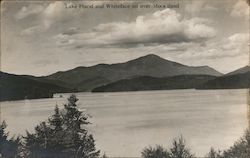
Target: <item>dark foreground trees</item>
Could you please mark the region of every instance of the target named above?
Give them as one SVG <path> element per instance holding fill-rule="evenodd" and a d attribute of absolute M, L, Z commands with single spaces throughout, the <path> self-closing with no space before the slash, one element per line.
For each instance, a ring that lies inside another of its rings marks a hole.
<path fill-rule="evenodd" d="M 208 154 L 207 157 L 210 158 L 250 158 L 250 133 L 249 128 L 245 133 L 245 135 L 237 141 L 235 142 L 233 146 L 229 148 L 229 149 L 222 152 L 223 151 L 217 151 L 212 148 Z"/>
<path fill-rule="evenodd" d="M 15 138 L 14 137 L 10 138 L 8 138 L 8 134 L 5 130 L 7 126 L 7 125 L 4 120 L 3 122 L 0 123 L 0 157 L 9 158 L 19 157 L 18 156 L 20 144 L 20 139 L 19 137 Z"/>
<path fill-rule="evenodd" d="M 170 149 L 169 151 L 161 146 L 151 147 L 145 148 L 142 152 L 142 157 L 145 158 L 195 158 L 195 157 L 186 146 L 185 140 L 181 137 L 178 139 L 174 139 L 174 140 Z M 209 158 L 250 158 L 250 133 L 249 129 L 245 132 L 244 136 L 234 143 L 234 145 L 228 149 L 223 151 L 218 150 L 218 151 L 213 148 L 211 148 L 210 152 L 204 157 Z"/>
<path fill-rule="evenodd" d="M 156 146 L 154 149 L 153 147 L 145 148 L 142 152 L 142 157 L 145 158 L 194 158 L 194 156 L 186 146 L 185 139 L 184 141 L 183 137 L 178 138 L 177 140 L 177 138 L 173 140 L 172 145 L 170 149 L 170 150 L 165 149 L 161 146 Z"/>
<path fill-rule="evenodd" d="M 40 123 L 39 125 L 35 127 L 35 132 L 31 133 L 27 132 L 27 136 L 24 137 L 24 157 L 39 158 L 95 158 L 99 156 L 100 151 L 96 150 L 95 146 L 95 142 L 93 136 L 86 131 L 85 125 L 89 124 L 86 114 L 78 110 L 76 103 L 78 100 L 75 95 L 71 95 L 68 99 L 68 104 L 64 104 L 64 109 L 60 111 L 58 107 L 56 106 L 54 114 L 45 122 Z"/>
<path fill-rule="evenodd" d="M 143 158 L 170 158 L 170 155 L 168 151 L 163 147 L 159 145 L 155 146 L 157 147 L 151 147 L 145 148 L 142 152 L 142 154 L 141 152 Z"/>

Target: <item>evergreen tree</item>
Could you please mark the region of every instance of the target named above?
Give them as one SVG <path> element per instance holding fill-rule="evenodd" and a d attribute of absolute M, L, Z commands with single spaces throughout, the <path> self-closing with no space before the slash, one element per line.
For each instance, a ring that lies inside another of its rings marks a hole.
<path fill-rule="evenodd" d="M 48 122 L 51 131 L 49 140 L 50 148 L 53 149 L 54 156 L 57 156 L 62 155 L 60 156 L 61 158 L 63 154 L 64 155 L 68 155 L 64 152 L 66 150 L 66 146 L 64 145 L 65 140 L 64 140 L 66 135 L 64 134 L 66 134 L 63 127 L 63 119 L 60 113 L 58 106 L 56 105 L 55 109 L 55 113 L 49 118 Z"/>
<path fill-rule="evenodd" d="M 6 122 L 4 120 L 1 124 L 0 122 L 0 157 L 3 156 L 1 157 L 8 158 L 19 157 L 19 148 L 21 144 L 20 144 L 21 142 L 19 137 L 16 138 L 16 139 L 13 137 L 9 139 L 8 138 L 8 134 L 5 130 L 7 126 Z"/>
<path fill-rule="evenodd" d="M 213 148 L 211 148 L 209 153 L 208 153 L 206 157 L 211 158 L 222 158 L 221 153 L 220 151 L 217 151 Z"/>
<path fill-rule="evenodd" d="M 194 155 L 190 153 L 190 150 L 186 147 L 185 143 L 185 139 L 184 141 L 183 137 L 178 138 L 180 139 L 174 139 L 172 145 L 172 146 L 169 151 L 161 146 L 156 146 L 156 148 L 148 147 L 150 148 L 145 148 L 142 153 L 142 157 L 145 158 L 194 158 Z"/>
<path fill-rule="evenodd" d="M 169 152 L 161 146 L 159 145 L 158 144 L 155 148 L 151 147 L 146 148 L 142 151 L 141 155 L 142 153 L 142 158 L 170 158 Z"/>
<path fill-rule="evenodd" d="M 64 104 L 64 113 L 62 114 L 63 118 L 66 128 L 67 133 L 69 133 L 67 136 L 67 142 L 66 140 L 67 145 L 67 149 L 71 152 L 75 153 L 75 156 L 81 158 L 91 158 L 98 157 L 100 152 L 101 151 L 96 151 L 94 137 L 90 134 L 88 134 L 87 130 L 83 127 L 88 124 L 90 123 L 87 121 L 88 117 L 83 112 L 79 111 L 76 104 L 78 100 L 75 95 L 71 95 L 68 99 L 68 104 Z"/>
<path fill-rule="evenodd" d="M 104 153 L 101 158 L 108 158 L 108 156 Z"/>
<path fill-rule="evenodd" d="M 173 158 L 194 158 L 194 155 L 190 153 L 190 151 L 186 146 L 186 144 L 184 138 L 181 136 L 180 138 L 176 139 L 173 140 L 172 147 L 170 149 L 170 157 Z"/>
<path fill-rule="evenodd" d="M 89 124 L 87 116 L 82 112 L 78 110 L 76 102 L 78 101 L 75 95 L 71 95 L 68 99 L 68 104 L 64 104 L 64 108 L 61 112 L 57 105 L 55 108 L 54 114 L 49 118 L 47 122 L 43 122 L 36 127 L 35 128 L 35 133 L 33 134 L 27 132 L 27 136 L 23 138 L 25 138 L 25 147 L 27 151 L 27 157 L 38 158 L 95 158 L 99 156 L 100 151 L 97 151 L 95 147 L 95 142 L 93 136 L 86 131 L 85 125 Z"/>
<path fill-rule="evenodd" d="M 224 155 L 221 157 L 226 158 L 249 158 L 250 156 L 250 133 L 249 128 L 245 133 L 245 135 L 237 141 L 234 144 L 234 145 L 227 150 L 224 151 L 222 155 Z"/>

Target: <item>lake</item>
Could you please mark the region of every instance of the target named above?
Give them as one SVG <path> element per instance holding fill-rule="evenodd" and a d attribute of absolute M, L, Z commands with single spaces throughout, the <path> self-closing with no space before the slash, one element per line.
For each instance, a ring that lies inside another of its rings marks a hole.
<path fill-rule="evenodd" d="M 180 90 L 158 91 L 129 92 L 109 93 L 77 93 L 79 108 L 86 111 L 90 116 L 89 121 L 93 123 L 88 126 L 89 131 L 93 134 L 96 141 L 97 148 L 104 152 L 109 156 L 127 156 L 125 157 L 139 156 L 142 149 L 151 145 L 159 144 L 169 148 L 173 139 L 182 135 L 186 140 L 187 144 L 197 156 L 204 156 L 212 146 L 216 149 L 225 149 L 232 145 L 234 141 L 240 138 L 243 134 L 248 125 L 247 114 L 247 90 Z M 8 125 L 7 129 L 11 135 L 25 134 L 25 130 L 33 131 L 34 126 L 52 114 L 56 104 L 62 108 L 69 94 L 65 94 L 59 99 L 59 94 L 54 96 L 56 98 L 17 101 L 1 102 L 1 119 L 6 120 Z"/>

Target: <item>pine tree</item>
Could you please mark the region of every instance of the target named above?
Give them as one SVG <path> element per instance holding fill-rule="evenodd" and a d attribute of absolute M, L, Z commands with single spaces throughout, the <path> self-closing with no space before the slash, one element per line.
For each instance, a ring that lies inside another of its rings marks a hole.
<path fill-rule="evenodd" d="M 208 158 L 222 158 L 221 153 L 220 151 L 217 151 L 213 148 L 211 148 L 210 151 L 206 156 Z"/>
<path fill-rule="evenodd" d="M 28 152 L 27 157 L 38 158 L 95 158 L 99 156 L 100 151 L 97 151 L 95 147 L 95 142 L 93 136 L 87 132 L 84 126 L 90 123 L 87 121 L 88 117 L 82 112 L 78 110 L 76 102 L 78 101 L 75 95 L 71 95 L 68 99 L 68 104 L 64 104 L 64 108 L 61 112 L 57 105 L 55 108 L 54 114 L 49 118 L 47 122 L 43 122 L 36 126 L 34 135 L 28 132 L 25 138 L 25 147 Z"/>
<path fill-rule="evenodd" d="M 169 152 L 161 146 L 159 145 L 155 146 L 157 147 L 149 147 L 144 149 L 141 154 L 142 154 L 142 158 L 170 158 Z"/>
<path fill-rule="evenodd" d="M 62 152 L 66 150 L 66 148 L 64 144 L 64 140 L 66 133 L 64 132 L 63 125 L 63 119 L 60 113 L 58 106 L 56 105 L 54 112 L 54 114 L 49 118 L 48 123 L 51 131 L 49 139 L 49 147 L 54 150 L 50 153 L 55 156 L 53 157 L 57 157 L 59 156 L 61 158 L 66 156 L 66 153 Z"/>
<path fill-rule="evenodd" d="M 170 157 L 173 158 L 194 158 L 194 155 L 190 153 L 190 151 L 186 146 L 186 144 L 184 138 L 181 136 L 180 138 L 176 139 L 173 140 L 172 147 L 170 149 Z"/>
<path fill-rule="evenodd" d="M 99 156 L 100 151 L 96 151 L 94 137 L 90 134 L 88 134 L 87 130 L 83 127 L 88 124 L 90 123 L 87 121 L 88 117 L 83 112 L 79 111 L 76 104 L 78 100 L 75 95 L 71 95 L 68 99 L 68 104 L 64 104 L 64 110 L 63 119 L 65 122 L 66 130 L 68 134 L 67 145 L 71 152 L 75 153 L 75 157 L 88 158 L 94 158 Z"/>
<path fill-rule="evenodd" d="M 1 124 L 0 122 L 0 157 L 3 156 L 1 157 L 7 158 L 18 157 L 19 153 L 20 142 L 21 142 L 19 137 L 15 138 L 13 137 L 9 139 L 8 138 L 8 134 L 5 130 L 7 126 L 6 122 L 4 120 Z"/>

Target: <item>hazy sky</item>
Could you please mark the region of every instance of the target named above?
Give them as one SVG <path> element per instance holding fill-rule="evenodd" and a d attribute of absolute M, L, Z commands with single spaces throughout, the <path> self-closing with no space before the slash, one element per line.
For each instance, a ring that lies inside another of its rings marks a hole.
<path fill-rule="evenodd" d="M 86 5 L 119 4 L 137 4 L 130 2 L 89 2 L 37 1 L 7 1 L 1 3 L 1 71 L 18 74 L 45 75 L 58 71 L 67 70 L 79 66 L 89 66 L 101 63 L 114 63 L 127 61 L 148 54 L 155 54 L 167 59 L 194 66 L 203 65 L 208 65 L 224 73 L 231 71 L 244 66 L 248 64 L 249 42 L 249 8 L 245 0 L 190 0 L 168 1 L 164 2 L 155 0 L 154 4 L 174 4 L 179 3 L 179 8 L 173 9 L 164 8 L 162 9 L 153 8 L 149 9 L 101 9 L 65 8 L 68 6 L 82 4 Z M 151 4 L 148 2 L 140 2 L 140 4 Z"/>

